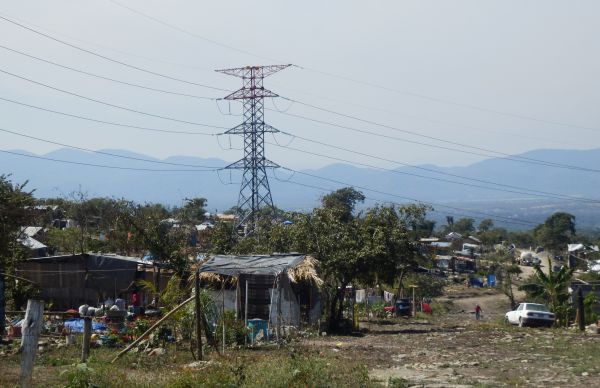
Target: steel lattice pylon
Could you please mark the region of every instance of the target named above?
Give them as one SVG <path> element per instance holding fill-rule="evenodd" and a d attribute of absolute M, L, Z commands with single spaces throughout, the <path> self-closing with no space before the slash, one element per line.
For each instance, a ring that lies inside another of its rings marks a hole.
<path fill-rule="evenodd" d="M 278 95 L 262 87 L 264 78 L 290 66 L 291 65 L 272 65 L 270 66 L 249 66 L 240 68 L 217 70 L 218 72 L 242 78 L 244 87 L 223 98 L 227 100 L 242 100 L 244 122 L 224 133 L 228 134 L 243 135 L 244 147 L 244 157 L 226 167 L 228 169 L 243 169 L 243 173 L 238 202 L 239 220 L 237 226 L 246 224 L 249 230 L 255 229 L 259 208 L 266 206 L 274 208 L 266 168 L 276 168 L 280 166 L 265 157 L 264 134 L 270 132 L 274 133 L 279 131 L 264 122 L 264 97 L 277 97 Z"/>

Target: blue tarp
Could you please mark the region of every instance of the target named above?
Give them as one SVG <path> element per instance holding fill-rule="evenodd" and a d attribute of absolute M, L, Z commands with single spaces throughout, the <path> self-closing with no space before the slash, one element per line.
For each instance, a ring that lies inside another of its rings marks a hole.
<path fill-rule="evenodd" d="M 75 318 L 71 319 L 68 319 L 64 321 L 65 328 L 69 328 L 72 333 L 83 333 L 83 323 L 84 319 L 80 318 Z M 92 331 L 103 331 L 107 329 L 107 325 L 93 321 L 92 322 Z"/>

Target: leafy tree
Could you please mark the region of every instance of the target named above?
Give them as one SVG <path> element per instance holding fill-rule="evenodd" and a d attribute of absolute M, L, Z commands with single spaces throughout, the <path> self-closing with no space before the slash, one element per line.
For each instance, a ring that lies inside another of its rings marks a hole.
<path fill-rule="evenodd" d="M 513 232 L 508 232 L 507 240 L 512 243 L 519 247 L 527 247 L 535 245 L 535 240 L 531 231 L 515 231 Z"/>
<path fill-rule="evenodd" d="M 549 257 L 548 264 L 549 274 L 544 273 L 538 264 L 534 267 L 535 275 L 534 281 L 523 285 L 518 289 L 525 291 L 530 296 L 547 302 L 551 311 L 552 311 L 562 320 L 565 325 L 568 323 L 568 287 L 570 283 L 574 269 L 570 269 L 564 266 L 557 272 L 551 271 L 552 263 Z"/>
<path fill-rule="evenodd" d="M 549 250 L 555 253 L 564 250 L 567 244 L 571 242 L 576 233 L 575 224 L 575 216 L 568 213 L 559 212 L 548 217 L 544 223 L 535 227 L 534 234 L 538 242 Z"/>
<path fill-rule="evenodd" d="M 70 254 L 75 255 L 80 247 L 79 240 L 79 232 L 74 228 L 67 228 L 63 229 L 55 228 L 50 228 L 47 233 L 46 239 L 48 245 L 54 248 L 60 253 L 66 253 Z"/>
<path fill-rule="evenodd" d="M 333 211 L 341 221 L 346 222 L 352 219 L 355 208 L 358 203 L 364 202 L 365 196 L 360 192 L 350 187 L 339 189 L 331 193 L 324 196 L 321 201 L 323 208 Z"/>
<path fill-rule="evenodd" d="M 31 192 L 24 191 L 27 182 L 23 184 L 13 184 L 6 175 L 0 175 L 0 275 L 0 317 L 0 336 L 4 331 L 5 299 L 5 277 L 3 273 L 12 272 L 16 261 L 23 257 L 21 244 L 16 240 L 21 236 L 21 229 L 29 224 L 33 217 L 33 213 L 30 207 L 34 205 L 34 200 Z M 15 300 L 16 283 L 12 277 L 7 285 L 7 290 Z"/>
<path fill-rule="evenodd" d="M 494 228 L 484 232 L 480 232 L 476 235 L 482 242 L 486 246 L 491 246 L 495 244 L 498 244 L 508 239 L 508 233 L 506 229 L 502 228 Z"/>
<path fill-rule="evenodd" d="M 489 219 L 484 219 L 480 221 L 478 228 L 479 232 L 486 232 L 490 230 L 493 226 L 494 225 L 492 220 L 488 218 Z"/>
<path fill-rule="evenodd" d="M 508 298 L 513 309 L 516 308 L 516 302 L 513 290 L 513 281 L 514 277 L 518 276 L 522 271 L 519 266 L 513 262 L 514 257 L 507 249 L 501 249 L 503 250 L 496 251 L 486 255 L 484 259 L 492 263 L 490 268 L 496 276 L 501 290 Z"/>
<path fill-rule="evenodd" d="M 184 206 L 174 211 L 175 216 L 179 218 L 183 223 L 194 224 L 198 224 L 204 221 L 205 217 L 207 200 L 204 198 L 197 197 L 199 198 L 187 198 Z"/>
<path fill-rule="evenodd" d="M 474 223 L 475 223 L 474 219 L 470 218 L 460 218 L 459 220 L 454 223 L 454 231 L 463 235 L 468 235 L 475 231 L 475 228 Z"/>
<path fill-rule="evenodd" d="M 181 278 L 184 278 L 189 265 L 187 258 L 189 253 L 186 249 L 190 234 L 188 229 L 181 227 L 173 227 L 165 218 L 169 214 L 163 206 L 155 204 L 142 206 L 132 204 L 123 216 L 126 223 L 132 230 L 132 243 L 136 245 L 139 250 L 146 249 L 153 255 L 155 261 L 169 264 Z"/>

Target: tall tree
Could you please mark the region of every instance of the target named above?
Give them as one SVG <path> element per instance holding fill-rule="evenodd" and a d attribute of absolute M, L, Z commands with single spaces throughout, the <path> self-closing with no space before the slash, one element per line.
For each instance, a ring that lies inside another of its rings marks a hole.
<path fill-rule="evenodd" d="M 478 231 L 481 232 L 486 232 L 490 230 L 494 225 L 493 220 L 492 220 L 488 218 L 480 221 L 478 228 Z"/>
<path fill-rule="evenodd" d="M 470 218 L 461 218 L 455 222 L 454 225 L 454 231 L 463 235 L 468 235 L 474 231 L 475 229 L 474 223 L 475 223 L 474 219 Z"/>
<path fill-rule="evenodd" d="M 537 241 L 547 249 L 555 253 L 565 250 L 568 243 L 571 243 L 576 233 L 575 224 L 575 216 L 571 214 L 563 212 L 557 212 L 547 218 L 543 224 L 537 226 L 534 231 L 534 234 Z"/>
<path fill-rule="evenodd" d="M 28 225 L 33 218 L 32 206 L 34 205 L 34 200 L 31 192 L 25 191 L 26 183 L 22 184 L 13 184 L 6 175 L 0 175 L 0 288 L 0 336 L 4 331 L 5 308 L 6 294 L 6 282 L 5 273 L 13 270 L 15 262 L 20 256 L 19 251 L 21 248 L 17 240 L 21 235 L 22 228 Z M 9 284 L 12 291 L 15 290 L 16 283 L 12 280 Z"/>

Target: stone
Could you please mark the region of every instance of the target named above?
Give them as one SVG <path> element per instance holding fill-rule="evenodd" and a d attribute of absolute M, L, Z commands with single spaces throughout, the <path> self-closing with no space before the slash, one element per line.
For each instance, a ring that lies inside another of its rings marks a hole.
<path fill-rule="evenodd" d="M 586 327 L 586 332 L 593 334 L 600 334 L 600 328 L 599 326 L 595 324 L 591 324 Z"/>
<path fill-rule="evenodd" d="M 167 353 L 166 349 L 162 348 L 154 348 L 147 354 L 150 356 L 161 356 L 166 354 Z"/>

